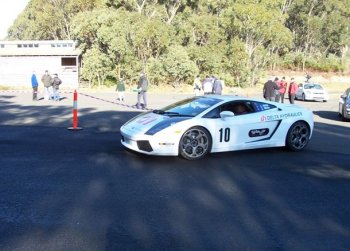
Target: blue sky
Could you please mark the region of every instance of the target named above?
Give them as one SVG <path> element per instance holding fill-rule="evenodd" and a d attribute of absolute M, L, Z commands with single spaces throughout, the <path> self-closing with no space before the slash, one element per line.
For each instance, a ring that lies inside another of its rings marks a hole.
<path fill-rule="evenodd" d="M 1 2 L 0 15 L 0 40 L 2 40 L 6 37 L 7 33 L 7 29 L 11 26 L 16 18 L 24 9 L 29 2 L 31 0 L 2 0 Z"/>

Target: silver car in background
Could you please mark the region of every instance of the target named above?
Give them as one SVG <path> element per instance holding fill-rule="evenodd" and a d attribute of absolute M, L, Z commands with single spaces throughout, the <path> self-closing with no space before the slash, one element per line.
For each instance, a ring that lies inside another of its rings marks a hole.
<path fill-rule="evenodd" d="M 350 88 L 349 88 L 340 96 L 339 103 L 339 115 L 342 119 L 344 121 L 349 121 L 350 119 Z"/>

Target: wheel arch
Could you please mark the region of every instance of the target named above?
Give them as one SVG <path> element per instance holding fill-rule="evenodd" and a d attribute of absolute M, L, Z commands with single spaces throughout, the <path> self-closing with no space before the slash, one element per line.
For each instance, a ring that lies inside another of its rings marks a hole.
<path fill-rule="evenodd" d="M 307 127 L 309 131 L 309 139 L 307 140 L 310 140 L 313 132 L 312 132 L 310 123 L 307 121 L 303 119 L 298 120 L 294 121 L 288 129 L 288 130 L 285 136 L 285 146 L 288 147 L 288 138 L 290 130 L 292 129 L 295 124 L 300 123 L 304 123 Z"/>
<path fill-rule="evenodd" d="M 195 125 L 193 126 L 192 126 L 186 130 L 186 131 L 193 128 L 200 128 L 205 130 L 208 134 L 210 138 L 210 148 L 208 152 L 208 153 L 212 153 L 211 152 L 213 145 L 213 137 L 210 131 L 211 130 L 209 130 L 205 127 L 202 125 Z"/>
<path fill-rule="evenodd" d="M 180 152 L 181 143 L 182 139 L 186 133 L 187 132 L 190 130 L 197 129 L 199 129 L 203 131 L 207 134 L 209 143 L 207 153 L 211 153 L 212 152 L 213 142 L 213 137 L 211 133 L 207 128 L 202 125 L 192 125 L 187 128 L 181 136 L 179 140 L 178 147 L 178 155 L 181 156 L 181 150 Z M 189 158 L 184 157 L 187 159 Z M 201 156 L 200 158 L 202 158 Z"/>

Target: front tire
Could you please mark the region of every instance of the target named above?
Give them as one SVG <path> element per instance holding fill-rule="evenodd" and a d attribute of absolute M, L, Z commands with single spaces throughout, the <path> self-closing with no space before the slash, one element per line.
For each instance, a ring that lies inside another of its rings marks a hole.
<path fill-rule="evenodd" d="M 179 147 L 179 154 L 184 158 L 190 160 L 194 160 L 202 158 L 210 151 L 212 143 L 212 141 L 211 137 L 209 133 L 205 128 L 201 127 L 193 127 L 189 129 L 183 134 L 183 135 L 180 140 Z"/>
<path fill-rule="evenodd" d="M 288 131 L 286 139 L 286 147 L 291 150 L 294 151 L 300 151 L 304 149 L 308 144 L 310 137 L 310 128 L 305 122 L 299 121 L 293 124 Z"/>

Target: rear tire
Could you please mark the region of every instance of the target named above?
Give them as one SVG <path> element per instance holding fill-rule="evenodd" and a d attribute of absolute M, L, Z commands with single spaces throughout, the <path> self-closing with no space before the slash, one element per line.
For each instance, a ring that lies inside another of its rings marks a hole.
<path fill-rule="evenodd" d="M 205 128 L 201 127 L 193 127 L 189 129 L 183 134 L 183 135 L 180 140 L 179 147 L 179 154 L 184 158 L 190 160 L 196 160 L 202 158 L 210 151 L 212 143 L 212 141 L 211 137 L 209 133 Z"/>
<path fill-rule="evenodd" d="M 288 131 L 286 139 L 286 147 L 291 150 L 294 151 L 300 151 L 304 149 L 308 144 L 310 137 L 310 128 L 305 122 L 299 121 L 293 124 Z"/>
<path fill-rule="evenodd" d="M 302 97 L 302 101 L 303 101 L 307 100 L 305 98 L 305 94 L 303 92 Z"/>

